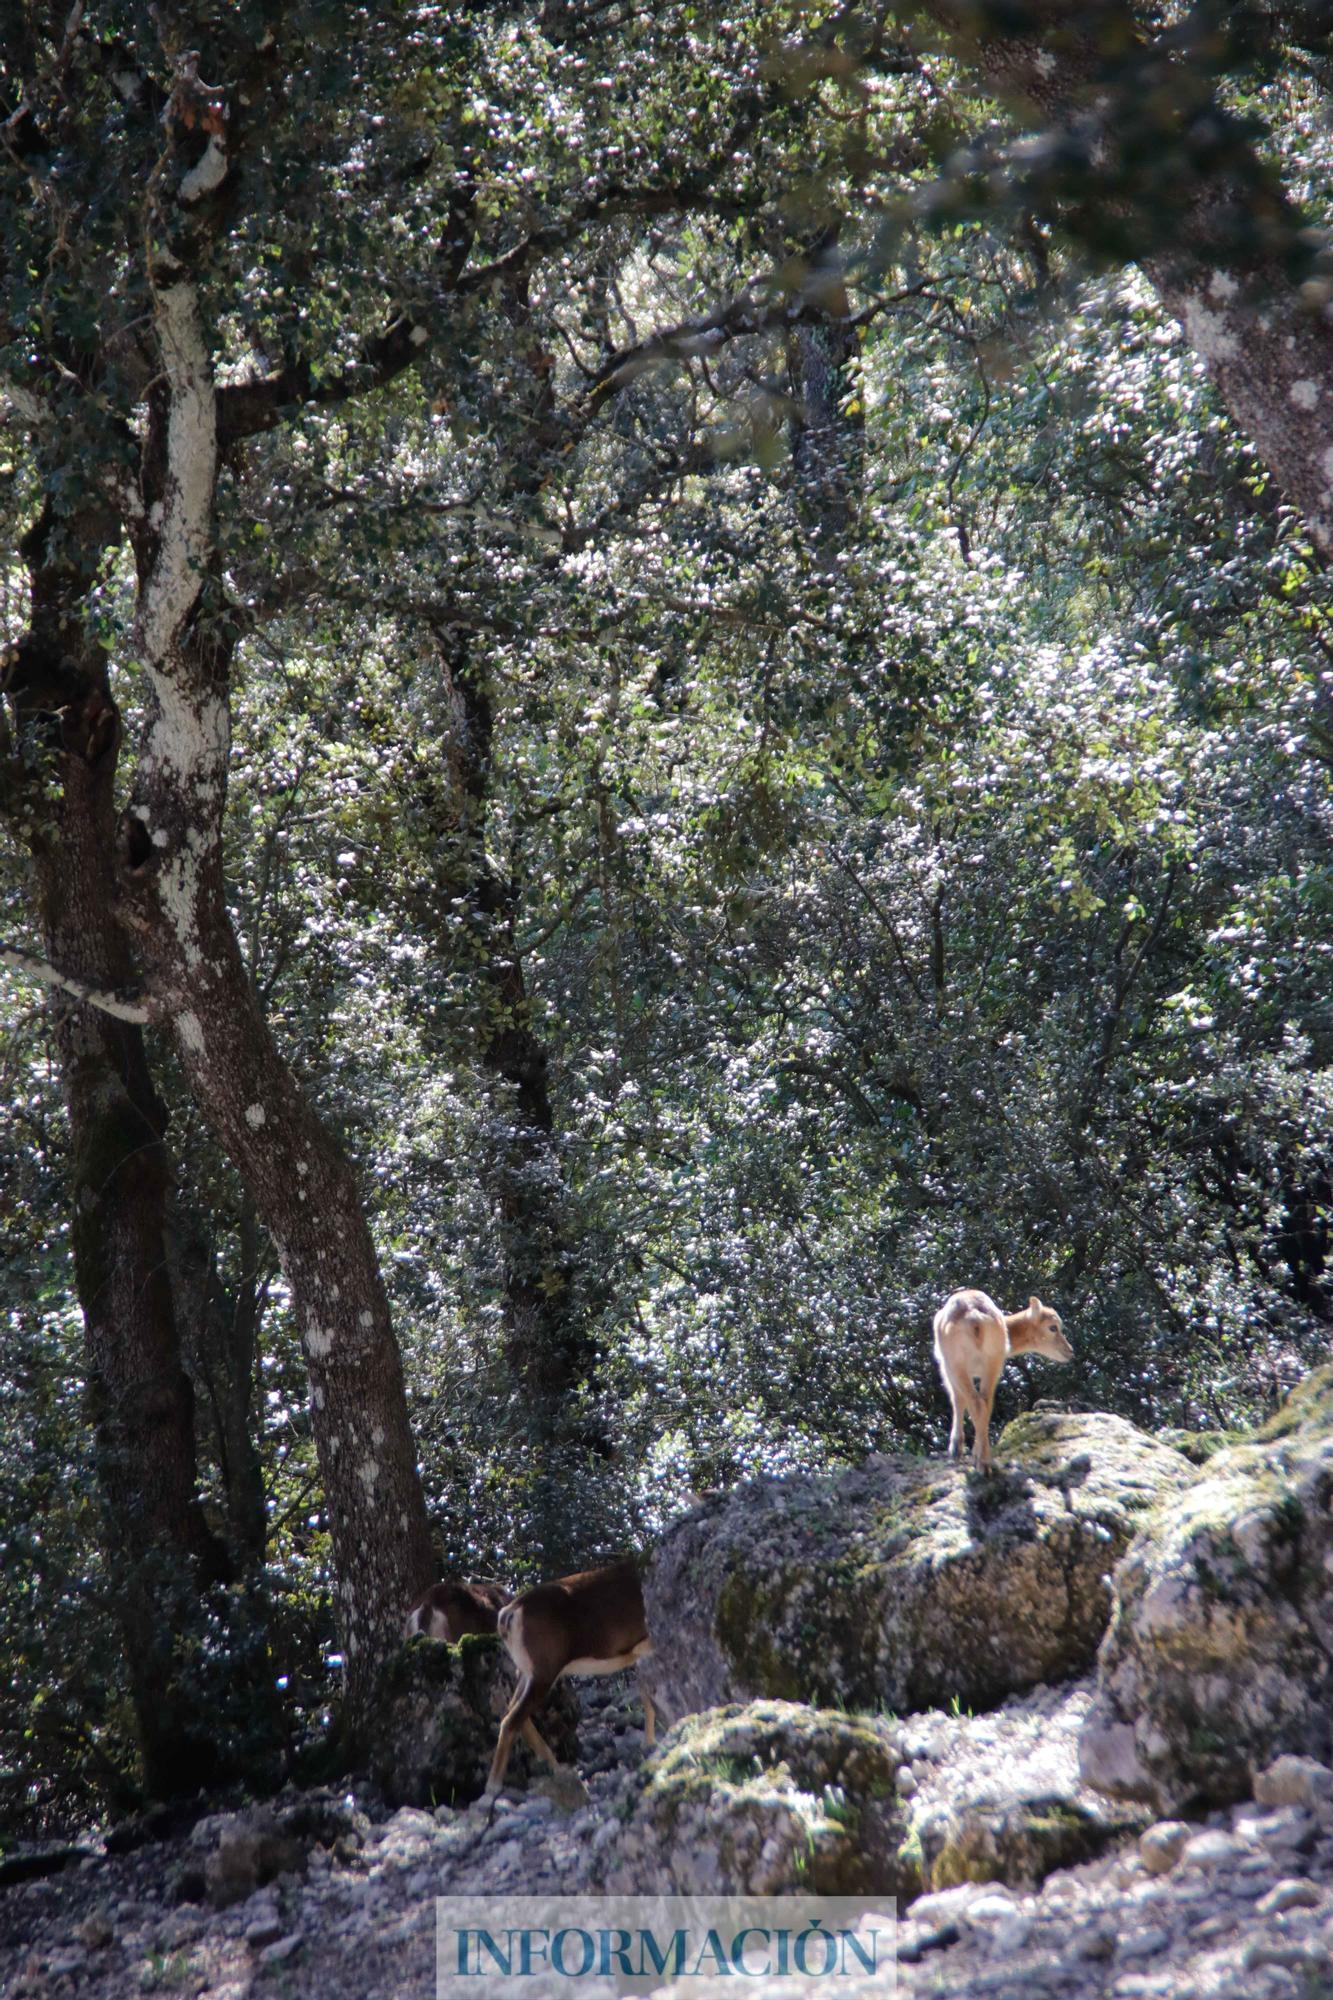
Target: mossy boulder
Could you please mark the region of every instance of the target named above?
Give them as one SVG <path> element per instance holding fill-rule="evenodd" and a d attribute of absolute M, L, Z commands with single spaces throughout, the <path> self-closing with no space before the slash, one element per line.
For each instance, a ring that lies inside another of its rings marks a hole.
<path fill-rule="evenodd" d="M 1098 1696 L 1084 1728 L 1081 1760 L 1085 1779 L 1114 1796 L 1144 1799 L 1165 1815 L 1248 1797 L 1254 1774 L 1283 1752 L 1304 1752 L 1328 1762 L 1333 1755 L 1333 1367 L 1308 1377 L 1273 1419 L 1246 1442 L 1219 1453 L 1147 1518 L 1116 1575 L 1113 1617 L 1098 1663 Z"/>
<path fill-rule="evenodd" d="M 1220 1452 L 1246 1441 L 1246 1433 L 1234 1430 L 1193 1431 L 1181 1429 L 1167 1429 L 1157 1434 L 1161 1441 L 1179 1452 L 1197 1467 L 1202 1467 Z"/>
<path fill-rule="evenodd" d="M 1129 1820 L 1102 1812 L 1062 1795 L 975 1803 L 927 1818 L 914 1816 L 908 1833 L 924 1889 L 932 1891 L 967 1883 L 1000 1882 L 1015 1888 L 1034 1890 L 1051 1872 L 1092 1860 L 1145 1823 L 1146 1816 Z"/>
<path fill-rule="evenodd" d="M 903 1894 L 916 1885 L 913 1863 L 900 1857 L 905 1831 L 894 1782 L 901 1758 L 896 1729 L 885 1722 L 776 1701 L 720 1708 L 678 1725 L 636 1779 L 623 1810 L 619 1836 L 602 1851 L 599 1886 L 619 1894 Z"/>
<path fill-rule="evenodd" d="M 456 1647 L 418 1637 L 404 1647 L 386 1671 L 385 1696 L 370 1748 L 371 1775 L 391 1806 L 465 1805 L 481 1796 L 496 1742 L 500 1718 L 514 1695 L 515 1677 L 509 1658 L 494 1635 L 466 1636 Z M 576 1709 L 571 1692 L 559 1685 L 534 1721 L 560 1761 L 572 1762 L 577 1756 Z M 536 1761 L 521 1739 L 511 1759 L 508 1778 L 522 1783 Z"/>
<path fill-rule="evenodd" d="M 948 1461 L 882 1456 L 837 1477 L 761 1481 L 711 1499 L 667 1532 L 645 1582 L 647 1613 L 656 1653 L 640 1670 L 669 1720 L 727 1703 L 771 1697 L 865 1711 L 992 1706 L 1014 1691 L 1076 1675 L 1090 1667 L 1109 1615 L 1108 1573 L 1126 1549 L 1142 1512 L 1186 1482 L 1192 1470 L 1184 1459 L 1113 1416 L 1039 1413 L 1010 1424 L 998 1443 L 996 1472 L 987 1479 Z"/>

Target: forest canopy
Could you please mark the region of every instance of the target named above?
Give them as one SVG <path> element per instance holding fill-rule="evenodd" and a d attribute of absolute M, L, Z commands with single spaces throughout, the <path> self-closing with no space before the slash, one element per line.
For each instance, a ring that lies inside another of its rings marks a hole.
<path fill-rule="evenodd" d="M 312 1755 L 338 1702 L 350 1755 L 410 1600 L 444 1570 L 526 1580 L 650 1538 L 695 1490 L 945 1442 L 929 1319 L 955 1285 L 1057 1304 L 1077 1357 L 1058 1379 L 1009 1370 L 1001 1405 L 1057 1393 L 1153 1427 L 1218 1432 L 1259 1417 L 1327 1346 L 1333 1318 L 1333 805 L 1333 287 L 1329 7 L 704 4 L 592 0 L 496 5 L 6 3 L 0 40 L 0 640 L 0 1820 L 47 1825 Z"/>

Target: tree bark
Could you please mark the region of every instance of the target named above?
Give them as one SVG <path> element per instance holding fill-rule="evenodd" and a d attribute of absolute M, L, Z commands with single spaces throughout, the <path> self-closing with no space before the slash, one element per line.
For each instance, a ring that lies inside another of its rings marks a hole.
<path fill-rule="evenodd" d="M 568 1192 L 556 1136 L 546 1051 L 535 1028 L 516 937 L 516 886 L 487 858 L 484 822 L 490 783 L 493 727 L 489 695 L 473 654 L 471 635 L 455 626 L 437 632 L 451 716 L 450 763 L 460 806 L 458 875 L 444 885 L 450 898 L 461 892 L 473 917 L 478 947 L 478 996 L 481 1009 L 477 1056 L 490 1085 L 495 1109 L 484 1170 L 495 1211 L 501 1249 L 505 1344 L 509 1369 L 523 1399 L 533 1443 L 543 1448 L 562 1443 L 606 1457 L 612 1451 L 604 1424 L 589 1408 L 585 1394 L 596 1382 L 601 1359 L 579 1284 L 583 1263 L 571 1229 Z"/>
<path fill-rule="evenodd" d="M 337 1593 L 336 1611 L 346 1666 L 344 1718 L 354 1742 L 373 1711 L 378 1667 L 399 1642 L 403 1611 L 433 1580 L 434 1560 L 388 1303 L 354 1170 L 307 1100 L 273 1040 L 243 960 L 226 904 L 221 842 L 229 749 L 230 630 L 207 601 L 218 459 L 217 401 L 196 284 L 173 254 L 157 280 L 155 321 L 163 372 L 152 397 L 142 476 L 143 506 L 131 523 L 139 583 L 136 647 L 149 678 L 148 716 L 132 794 L 117 835 L 122 907 L 135 932 L 157 1005 L 164 1007 L 191 1092 L 218 1142 L 236 1166 L 279 1255 L 310 1370 L 313 1431 L 328 1507 Z"/>
<path fill-rule="evenodd" d="M 177 1218 L 171 1232 L 172 1278 L 181 1326 L 193 1330 L 186 1347 L 186 1364 L 207 1419 L 205 1433 L 214 1449 L 225 1496 L 228 1544 L 237 1567 L 250 1574 L 262 1569 L 267 1545 L 267 1498 L 260 1450 L 255 1433 L 255 1397 L 260 1329 L 266 1297 L 264 1238 L 251 1200 L 245 1196 L 236 1226 L 239 1269 L 234 1287 L 228 1290 L 219 1276 L 216 1248 L 202 1215 Z"/>
<path fill-rule="evenodd" d="M 1124 0 L 1088 7 L 1065 0 L 1033 0 L 1020 10 L 1021 33 L 994 24 L 1001 11 L 969 0 L 926 0 L 925 8 L 997 97 L 1038 112 L 1047 126 L 1070 137 L 1106 188 L 1105 211 L 1145 240 L 1137 261 L 1214 379 L 1220 397 L 1305 522 L 1321 555 L 1333 560 L 1333 285 L 1306 266 L 1300 215 L 1199 71 L 1168 51 L 1149 48 Z M 1158 187 L 1163 159 L 1180 168 L 1166 201 Z M 1158 198 L 1144 201 L 1144 183 Z"/>
<path fill-rule="evenodd" d="M 803 299 L 821 313 L 815 323 L 798 326 L 789 339 L 794 412 L 791 428 L 792 461 L 798 504 L 817 559 L 827 568 L 847 546 L 855 525 L 855 511 L 862 483 L 864 436 L 861 419 L 848 413 L 849 369 L 858 349 L 838 247 L 838 230 L 833 226 L 822 235 L 809 254 Z"/>
<path fill-rule="evenodd" d="M 75 1283 L 83 1315 L 88 1399 L 101 1492 L 108 1574 L 123 1638 L 147 1792 L 156 1797 L 214 1782 L 225 1772 L 213 1711 L 181 1678 L 191 1647 L 201 1642 L 200 1588 L 227 1575 L 227 1552 L 206 1526 L 198 1498 L 193 1393 L 183 1365 L 165 1255 L 165 1217 L 171 1183 L 164 1108 L 153 1086 L 141 1028 L 58 993 L 52 1004 L 71 1143 L 71 1233 Z M 83 624 L 84 600 L 105 548 L 118 537 L 115 522 L 96 512 L 58 527 L 49 507 L 22 544 L 31 580 L 31 620 L 4 676 L 26 776 L 22 822 L 30 852 L 46 953 L 53 965 L 98 987 L 126 987 L 135 973 L 114 910 L 114 785 L 120 724 L 108 687 L 105 655 Z"/>

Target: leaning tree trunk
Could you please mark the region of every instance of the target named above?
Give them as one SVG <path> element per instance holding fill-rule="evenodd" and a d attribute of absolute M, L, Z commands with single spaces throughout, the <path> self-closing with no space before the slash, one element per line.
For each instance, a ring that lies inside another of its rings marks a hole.
<path fill-rule="evenodd" d="M 83 1316 L 88 1396 L 100 1490 L 110 1596 L 121 1631 L 147 1790 L 153 1797 L 195 1789 L 223 1775 L 226 1765 L 212 1705 L 185 1676 L 190 1650 L 203 1644 L 199 1589 L 227 1573 L 226 1549 L 208 1530 L 198 1501 L 193 1395 L 182 1361 L 165 1256 L 164 1224 L 171 1179 L 165 1143 L 165 1113 L 150 1076 L 141 1027 L 59 993 L 52 1003 L 71 1142 L 71 1231 L 75 1284 Z M 108 689 L 105 655 L 83 626 L 84 598 L 115 525 L 93 516 L 55 528 L 48 509 L 22 545 L 31 578 L 31 621 L 6 670 L 5 683 L 18 728 L 25 826 L 48 960 L 63 972 L 100 989 L 125 987 L 134 975 L 124 936 L 113 917 L 114 781 L 120 725 Z"/>
<path fill-rule="evenodd" d="M 1305 521 L 1321 556 L 1333 559 L 1333 336 L 1327 275 L 1310 267 L 1310 240 L 1278 181 L 1201 73 L 1170 52 L 1145 44 L 1134 9 L 1120 0 L 1089 7 L 1066 0 L 1032 0 L 1018 11 L 987 7 L 978 0 L 924 0 L 924 10 L 942 26 L 996 96 L 1037 110 L 1049 126 L 1073 138 L 1072 152 L 1088 159 L 1090 214 L 1103 216 L 1108 238 L 1122 238 L 1210 373 L 1223 402 Z M 1164 163 L 1173 177 L 1169 189 L 1162 187 Z"/>
<path fill-rule="evenodd" d="M 402 1611 L 432 1581 L 433 1556 L 397 1348 L 378 1262 L 353 1168 L 310 1105 L 273 1040 L 242 957 L 226 904 L 221 843 L 229 748 L 228 675 L 231 639 L 204 599 L 211 566 L 218 451 L 217 399 L 195 281 L 174 252 L 157 275 L 155 318 L 163 372 L 152 394 L 143 470 L 144 503 L 131 522 L 139 582 L 136 651 L 149 676 L 148 718 L 133 793 L 118 834 L 122 905 L 137 936 L 154 1003 L 167 1017 L 191 1092 L 219 1143 L 236 1166 L 279 1255 L 309 1368 L 313 1430 L 328 1509 L 336 1579 L 336 1611 L 346 1664 L 344 1717 L 354 1741 L 373 1710 L 378 1668 L 400 1639 Z"/>

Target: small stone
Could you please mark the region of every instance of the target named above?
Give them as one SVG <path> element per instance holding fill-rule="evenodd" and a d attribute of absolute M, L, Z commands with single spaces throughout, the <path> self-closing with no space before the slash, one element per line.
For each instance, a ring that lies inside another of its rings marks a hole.
<path fill-rule="evenodd" d="M 300 1934 L 291 1934 L 267 1945 L 259 1954 L 259 1963 L 267 1969 L 281 1965 L 290 1959 L 300 1948 L 302 1941 Z"/>
<path fill-rule="evenodd" d="M 1116 1930 L 1103 1920 L 1094 1923 L 1075 1935 L 1071 1942 L 1071 1948 L 1075 1956 L 1082 1959 L 1104 1960 L 1114 1956 L 1117 1940 Z"/>
<path fill-rule="evenodd" d="M 1152 1956 L 1166 1948 L 1170 1942 L 1170 1932 L 1159 1926 L 1155 1926 L 1121 1938 L 1118 1945 L 1118 1955 L 1123 1958 L 1135 1958 Z"/>
<path fill-rule="evenodd" d="M 1272 1870 L 1267 1870 L 1261 1875 L 1240 1875 L 1229 1885 L 1231 1894 L 1236 1898 L 1243 1901 L 1257 1901 L 1272 1884 Z"/>
<path fill-rule="evenodd" d="M 1295 1970 L 1312 1971 L 1323 1962 L 1321 1956 L 1305 1945 L 1293 1942 L 1276 1942 L 1265 1939 L 1252 1939 L 1244 1948 L 1241 1955 L 1242 1964 L 1248 1970 L 1266 1967 L 1279 1967 Z"/>
<path fill-rule="evenodd" d="M 1230 1835 L 1214 1829 L 1194 1836 L 1185 1843 L 1181 1857 L 1187 1865 L 1215 1867 L 1234 1863 L 1243 1851 L 1240 1841 Z"/>
<path fill-rule="evenodd" d="M 982 1886 L 972 1883 L 964 1883 L 923 1895 L 911 1903 L 906 1913 L 906 1920 L 930 1928 L 957 1921 L 968 1905 L 983 1893 Z"/>
<path fill-rule="evenodd" d="M 245 1932 L 245 1941 L 254 1951 L 260 1951 L 284 1936 L 284 1923 L 274 1910 L 261 1915 L 249 1924 Z"/>
<path fill-rule="evenodd" d="M 897 1773 L 896 1782 L 898 1792 L 901 1796 L 908 1797 L 912 1796 L 918 1789 L 918 1779 L 909 1765 L 903 1765 Z"/>
<path fill-rule="evenodd" d="M 1315 1805 L 1333 1798 L 1333 1771 L 1313 1758 L 1284 1754 L 1254 1778 L 1254 1797 L 1258 1803 L 1270 1806 Z"/>
<path fill-rule="evenodd" d="M 1080 1771 L 1084 1782 L 1113 1796 L 1129 1797 L 1142 1796 L 1147 1774 L 1139 1757 L 1134 1731 L 1130 1725 L 1118 1723 L 1099 1725 L 1089 1722 L 1082 1731 L 1079 1746 Z"/>
<path fill-rule="evenodd" d="M 1139 1854 L 1145 1868 L 1154 1875 L 1166 1874 L 1175 1864 L 1190 1837 L 1190 1828 L 1184 1821 L 1160 1821 L 1144 1831 L 1139 1840 Z"/>
<path fill-rule="evenodd" d="M 81 1949 L 72 1948 L 53 1953 L 46 1961 L 46 1971 L 51 1978 L 58 1978 L 73 1974 L 83 1969 L 87 1962 L 86 1953 Z"/>
<path fill-rule="evenodd" d="M 105 1910 L 98 1909 L 89 1913 L 74 1929 L 74 1936 L 83 1946 L 91 1950 L 100 1950 L 110 1945 L 114 1936 L 114 1928 Z"/>
<path fill-rule="evenodd" d="M 963 1923 L 980 1939 L 984 1939 L 995 1951 L 1011 1952 L 1021 1948 L 1031 1934 L 1034 1919 L 1008 1896 L 999 1894 L 983 1894 L 967 1905 L 962 1914 Z"/>
<path fill-rule="evenodd" d="M 176 1912 L 169 1916 L 157 1927 L 155 1935 L 156 1948 L 162 1951 L 171 1952 L 193 1945 L 201 1934 L 203 1927 L 197 1917 L 191 1912 Z"/>
<path fill-rule="evenodd" d="M 1234 1824 L 1236 1834 L 1247 1841 L 1270 1848 L 1295 1848 L 1303 1850 L 1312 1845 L 1316 1831 L 1316 1822 L 1312 1813 L 1303 1806 L 1290 1806 L 1256 1814 L 1250 1811 L 1238 1815 Z"/>
<path fill-rule="evenodd" d="M 1204 1942 L 1230 1934 L 1238 1927 L 1240 1919 L 1237 1913 L 1229 1911 L 1223 1911 L 1208 1915 L 1195 1921 L 1190 1927 L 1191 1936 Z"/>
<path fill-rule="evenodd" d="M 1318 1885 L 1306 1878 L 1286 1878 L 1268 1890 L 1257 1906 L 1258 1913 L 1265 1916 L 1279 1914 L 1297 1908 L 1315 1908 L 1322 1900 L 1322 1892 Z"/>

